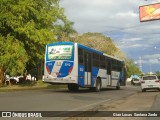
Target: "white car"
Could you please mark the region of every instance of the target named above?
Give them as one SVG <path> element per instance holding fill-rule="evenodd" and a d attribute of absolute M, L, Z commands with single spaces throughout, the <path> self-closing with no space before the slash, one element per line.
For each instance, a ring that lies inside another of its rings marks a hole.
<path fill-rule="evenodd" d="M 132 82 L 133 85 L 140 84 L 140 79 L 136 78 L 134 78 L 133 77 Z"/>
<path fill-rule="evenodd" d="M 147 91 L 145 90 L 156 89 L 160 91 L 160 81 L 156 75 L 145 75 L 147 76 L 143 76 L 141 80 L 141 86 L 142 92 L 143 92 Z"/>
<path fill-rule="evenodd" d="M 19 82 L 19 78 L 17 77 L 10 77 L 10 80 L 11 84 L 17 84 Z"/>

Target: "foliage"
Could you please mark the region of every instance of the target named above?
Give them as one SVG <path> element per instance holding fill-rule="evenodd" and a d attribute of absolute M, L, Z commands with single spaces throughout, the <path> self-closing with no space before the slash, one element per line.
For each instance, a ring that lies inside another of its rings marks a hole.
<path fill-rule="evenodd" d="M 141 75 L 142 73 L 138 67 L 139 66 L 136 66 L 133 60 L 129 59 L 126 60 L 127 72 L 127 77 L 129 77 L 134 74 Z"/>
<path fill-rule="evenodd" d="M 4 67 L 2 68 L 6 70 L 5 71 L 10 73 L 10 75 L 15 75 L 17 73 L 23 73 L 24 69 L 25 69 L 25 65 L 28 59 L 28 57 L 26 53 L 26 50 L 22 47 L 24 46 L 22 42 L 20 42 L 12 36 L 9 35 L 9 33 L 6 37 L 2 37 L 0 34 L 0 47 L 1 45 L 0 49 L 1 53 L 0 51 L 0 67 Z M 20 52 L 17 52 L 18 51 Z"/>
<path fill-rule="evenodd" d="M 160 71 L 158 71 L 157 70 L 156 75 L 160 77 Z"/>
<path fill-rule="evenodd" d="M 77 42 L 79 43 L 87 46 L 98 50 L 103 52 L 109 55 L 113 55 L 114 57 L 114 53 L 119 50 L 112 41 L 111 38 L 105 36 L 100 33 L 93 33 L 87 32 L 89 33 L 85 33 L 81 35 L 76 34 L 78 33 L 70 34 L 70 36 L 68 37 L 63 37 L 63 41 L 68 41 Z"/>
<path fill-rule="evenodd" d="M 51 42 L 57 41 L 56 40 L 56 36 L 58 36 L 59 27 L 57 25 L 57 21 L 61 20 L 63 24 L 61 28 L 65 28 L 64 31 L 71 30 L 72 28 L 71 22 L 68 20 L 64 14 L 64 10 L 63 9 L 59 7 L 59 0 L 5 0 L 1 0 L 0 3 L 0 46 L 1 44 L 0 53 L 1 54 L 0 61 L 0 69 L 4 68 L 3 69 L 3 71 L 9 73 L 13 75 L 20 73 L 22 74 L 26 68 L 30 69 L 37 66 L 39 62 L 37 61 L 43 60 L 44 57 L 45 45 Z M 0 76 L 4 75 L 2 74 L 2 72 Z"/>

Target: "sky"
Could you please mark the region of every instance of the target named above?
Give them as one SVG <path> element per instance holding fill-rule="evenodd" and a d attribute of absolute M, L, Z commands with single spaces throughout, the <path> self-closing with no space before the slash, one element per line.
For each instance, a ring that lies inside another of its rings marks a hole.
<path fill-rule="evenodd" d="M 151 21 L 145 22 L 140 22 L 139 17 L 139 6 L 147 5 L 151 4 L 160 3 L 160 0 L 60 0 L 60 7 L 64 8 L 65 12 L 65 14 L 70 21 L 74 22 L 74 29 L 80 34 L 82 34 L 88 32 L 96 32 L 101 33 L 106 36 L 111 38 L 114 42 L 128 57 L 129 58 L 134 60 L 136 65 L 137 64 L 144 73 L 151 72 L 155 73 L 156 71 L 160 71 L 160 20 Z"/>

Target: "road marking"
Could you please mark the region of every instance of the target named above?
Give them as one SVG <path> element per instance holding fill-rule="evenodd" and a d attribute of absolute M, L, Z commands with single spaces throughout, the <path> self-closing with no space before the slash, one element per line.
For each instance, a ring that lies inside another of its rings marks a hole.
<path fill-rule="evenodd" d="M 73 109 L 67 110 L 68 111 L 73 111 L 82 110 L 82 107 L 84 109 L 85 108 L 92 107 L 90 106 L 98 105 L 98 104 L 110 101 L 112 99 L 109 99 L 105 100 L 91 104 L 84 106 Z"/>

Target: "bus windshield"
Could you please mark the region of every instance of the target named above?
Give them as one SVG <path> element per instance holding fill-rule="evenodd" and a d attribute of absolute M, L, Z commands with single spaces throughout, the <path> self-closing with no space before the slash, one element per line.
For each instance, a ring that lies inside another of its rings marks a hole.
<path fill-rule="evenodd" d="M 54 46 L 48 46 L 48 59 L 51 60 L 69 60 L 73 57 L 72 56 L 73 45 L 58 45 Z"/>

